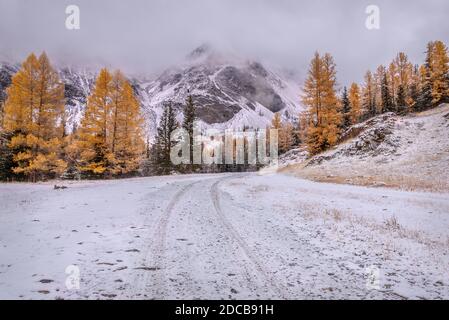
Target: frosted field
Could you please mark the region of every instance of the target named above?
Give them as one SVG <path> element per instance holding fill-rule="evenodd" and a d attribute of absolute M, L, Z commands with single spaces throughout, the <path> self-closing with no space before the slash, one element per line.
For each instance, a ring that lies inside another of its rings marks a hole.
<path fill-rule="evenodd" d="M 53 184 L 0 184 L 0 298 L 5 299 L 182 299 L 345 299 L 449 299 L 449 194 L 397 191 L 389 189 L 316 183 L 284 175 L 218 174 L 142 178 L 111 181 L 66 183 L 67 189 L 53 190 Z M 73 286 L 71 280 L 79 278 L 79 290 Z M 79 269 L 79 277 L 72 273 L 74 267 Z"/>

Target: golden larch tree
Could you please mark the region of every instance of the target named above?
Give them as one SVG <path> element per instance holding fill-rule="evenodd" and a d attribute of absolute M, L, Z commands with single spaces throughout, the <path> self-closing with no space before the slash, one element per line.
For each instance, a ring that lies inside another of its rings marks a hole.
<path fill-rule="evenodd" d="M 108 70 L 104 67 L 100 72 L 97 78 L 93 89 L 88 99 L 87 104 L 78 134 L 77 147 L 80 151 L 79 168 L 81 172 L 96 176 L 101 176 L 113 173 L 113 166 L 114 162 L 113 155 L 108 145 L 110 130 L 107 129 L 110 124 L 111 100 L 111 88 L 112 76 Z"/>
<path fill-rule="evenodd" d="M 114 106 L 114 116 L 113 120 L 114 126 L 114 137 L 113 144 L 111 148 L 116 162 L 116 171 L 122 175 L 136 171 L 140 167 L 140 163 L 144 154 L 145 148 L 143 129 L 143 119 L 140 110 L 140 104 L 134 93 L 132 86 L 123 76 L 120 72 L 115 72 L 112 83 L 119 82 L 120 86 L 113 86 L 113 96 L 119 94 L 118 105 Z M 117 88 L 120 92 L 114 92 Z"/>
<path fill-rule="evenodd" d="M 338 98 L 336 92 L 336 67 L 331 54 L 325 54 L 322 58 L 317 51 L 310 64 L 308 75 L 303 88 L 302 102 L 308 109 L 309 121 L 307 136 L 307 143 L 310 154 L 315 154 L 337 143 L 339 135 L 339 128 L 341 121 L 341 116 Z"/>
<path fill-rule="evenodd" d="M 111 177 L 117 175 L 123 175 L 131 173 L 138 169 L 145 149 L 142 130 L 143 120 L 140 113 L 140 105 L 129 82 L 121 72 L 117 71 L 112 74 L 106 69 L 102 69 L 97 77 L 94 88 L 88 99 L 87 105 L 78 135 L 75 149 L 80 154 L 79 170 L 90 175 L 104 177 Z"/>
<path fill-rule="evenodd" d="M 382 81 L 386 73 L 386 69 L 384 65 L 379 65 L 376 70 L 373 76 L 375 85 L 374 88 L 374 98 L 376 110 L 376 113 L 381 113 L 382 111 L 382 95 L 381 93 Z"/>
<path fill-rule="evenodd" d="M 16 174 L 23 174 L 33 181 L 62 174 L 66 167 L 65 162 L 60 158 L 63 133 L 62 121 L 64 112 L 64 86 L 56 72 L 52 67 L 46 54 L 42 53 L 38 59 L 34 54 L 30 54 L 22 65 L 19 71 L 13 76 L 11 85 L 7 90 L 7 98 L 5 106 L 5 130 L 13 133 L 9 147 L 14 151 L 14 160 L 17 165 L 13 170 Z"/>
<path fill-rule="evenodd" d="M 363 112 L 366 118 L 372 117 L 376 115 L 376 86 L 374 78 L 370 70 L 368 70 L 364 77 L 364 83 L 362 91 L 362 106 Z"/>
<path fill-rule="evenodd" d="M 389 91 L 391 95 L 393 105 L 396 106 L 397 96 L 398 92 L 399 80 L 397 65 L 393 62 L 391 62 L 387 70 L 387 79 L 388 83 Z"/>
<path fill-rule="evenodd" d="M 431 44 L 432 55 L 431 53 L 430 77 L 430 81 L 432 86 L 432 104 L 436 105 L 443 101 L 446 101 L 449 97 L 449 62 L 448 49 L 445 44 L 441 41 L 436 41 Z"/>
<path fill-rule="evenodd" d="M 280 153 L 284 153 L 290 150 L 291 150 L 292 147 L 294 143 L 294 137 L 293 126 L 291 122 L 290 121 L 286 121 L 284 122 L 283 122 L 281 127 L 279 131 L 279 149 Z"/>
<path fill-rule="evenodd" d="M 361 105 L 361 95 L 359 86 L 355 83 L 352 83 L 350 88 L 349 91 L 348 97 L 351 108 L 350 115 L 352 124 L 355 124 L 359 122 L 361 118 L 362 114 Z"/>
<path fill-rule="evenodd" d="M 403 86 L 406 92 L 410 91 L 409 90 L 409 87 L 411 83 L 413 70 L 413 65 L 409 62 L 408 57 L 404 52 L 399 52 L 395 58 L 393 62 L 394 63 L 396 67 L 397 75 L 399 81 L 399 85 Z"/>

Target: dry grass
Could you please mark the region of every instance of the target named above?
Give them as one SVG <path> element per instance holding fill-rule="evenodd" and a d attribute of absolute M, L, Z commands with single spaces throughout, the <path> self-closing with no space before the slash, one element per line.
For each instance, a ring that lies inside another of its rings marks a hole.
<path fill-rule="evenodd" d="M 371 218 L 357 215 L 341 211 L 337 209 L 333 209 L 317 210 L 315 205 L 301 203 L 298 207 L 301 207 L 301 217 L 310 220 L 322 219 L 323 223 L 329 223 L 327 222 L 342 224 L 350 227 L 355 231 L 359 225 L 374 232 L 391 236 L 396 238 L 412 240 L 430 248 L 439 248 L 445 251 L 449 251 L 449 236 L 446 240 L 436 239 L 432 238 L 424 232 L 404 227 L 400 224 L 395 215 L 392 216 L 379 223 L 379 222 Z"/>
<path fill-rule="evenodd" d="M 343 219 L 343 213 L 340 211 L 336 209 L 326 209 L 324 212 L 324 214 L 328 217 L 329 217 L 336 222 L 341 222 Z"/>
<path fill-rule="evenodd" d="M 388 218 L 384 221 L 385 225 L 388 229 L 396 231 L 401 229 L 401 227 L 396 217 L 397 216 L 393 216 L 389 218 Z"/>
<path fill-rule="evenodd" d="M 415 191 L 442 192 L 449 193 L 449 180 L 446 173 L 437 177 L 420 177 L 407 173 L 399 175 L 394 173 L 393 169 L 376 167 L 375 169 L 367 168 L 356 168 L 359 170 L 352 170 L 352 168 L 337 168 L 334 170 L 329 170 L 329 168 L 317 167 L 304 167 L 304 164 L 299 164 L 286 167 L 280 169 L 279 172 L 293 175 L 302 178 L 318 182 L 334 183 L 339 184 L 346 184 L 375 187 L 384 187 L 402 190 Z M 365 174 L 360 174 L 362 172 Z"/>

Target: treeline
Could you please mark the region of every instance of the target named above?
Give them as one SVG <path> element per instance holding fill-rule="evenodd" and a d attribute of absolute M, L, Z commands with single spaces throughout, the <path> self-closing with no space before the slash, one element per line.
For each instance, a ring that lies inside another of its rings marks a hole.
<path fill-rule="evenodd" d="M 194 158 L 194 150 L 195 126 L 198 125 L 197 120 L 196 108 L 191 94 L 189 94 L 183 107 L 183 119 L 182 123 L 177 122 L 176 115 L 171 102 L 167 102 L 164 106 L 164 110 L 159 123 L 154 143 L 148 146 L 147 158 L 144 162 L 143 169 L 143 175 L 162 175 L 176 172 L 183 173 L 206 173 L 229 172 L 255 171 L 263 165 L 258 162 L 251 165 L 248 156 L 248 142 L 247 137 L 243 138 L 243 163 L 238 163 L 237 146 L 237 137 L 233 137 L 233 144 L 232 163 L 227 163 L 224 150 L 225 141 L 223 136 L 215 137 L 215 142 L 221 143 L 220 147 L 222 151 L 216 162 L 210 164 L 205 162 L 203 158 L 206 152 L 210 156 L 214 156 L 214 150 L 209 150 L 208 147 L 212 141 L 206 136 L 200 136 L 206 133 L 198 127 L 196 128 L 199 141 L 199 151 L 201 159 L 201 163 L 195 163 Z M 172 150 L 175 144 L 181 142 L 171 138 L 175 130 L 180 128 L 184 129 L 189 137 L 188 143 L 190 156 L 189 163 L 181 164 L 173 164 L 171 157 Z"/>
<path fill-rule="evenodd" d="M 274 116 L 272 127 L 279 129 L 280 152 L 286 152 L 294 146 L 305 145 L 311 155 L 316 154 L 323 151 L 339 142 L 340 135 L 350 126 L 380 114 L 390 112 L 401 114 L 421 111 L 435 107 L 444 102 L 449 102 L 449 62 L 448 49 L 442 41 L 434 41 L 427 44 L 425 63 L 421 65 L 412 64 L 405 53 L 400 52 L 388 66 L 380 65 L 374 72 L 366 71 L 363 84 L 352 83 L 349 88 L 345 87 L 340 91 L 338 87 L 336 65 L 332 56 L 328 53 L 321 56 L 317 51 L 311 61 L 307 77 L 302 90 L 302 102 L 307 111 L 301 114 L 297 123 L 293 124 L 286 121 L 281 123 L 279 115 Z"/>
<path fill-rule="evenodd" d="M 104 178 L 131 175 L 139 169 L 145 150 L 143 131 L 143 120 L 140 114 L 140 105 L 129 82 L 119 70 L 111 73 L 106 69 L 102 69 L 97 78 L 93 89 L 88 99 L 86 108 L 80 126 L 69 133 L 66 127 L 64 85 L 50 63 L 47 55 L 44 53 L 37 57 L 33 54 L 29 55 L 19 70 L 12 78 L 12 84 L 6 89 L 7 97 L 2 111 L 0 137 L 0 178 L 4 180 L 21 180 L 36 181 L 60 177 L 73 178 Z"/>
<path fill-rule="evenodd" d="M 4 97 L 0 101 L 0 180 L 16 180 L 35 181 L 56 178 L 110 178 L 137 175 L 168 174 L 174 172 L 208 172 L 256 170 L 261 164 L 249 165 L 246 157 L 245 164 L 185 164 L 174 166 L 170 158 L 170 153 L 175 142 L 170 139 L 172 132 L 181 126 L 189 133 L 191 158 L 193 153 L 193 130 L 196 119 L 196 110 L 192 96 L 188 95 L 183 110 L 183 123 L 178 123 L 171 103 L 167 102 L 159 123 L 154 143 L 150 144 L 145 133 L 139 102 L 130 83 L 120 71 L 101 70 L 91 91 L 80 125 L 69 132 L 66 127 L 64 85 L 44 52 L 38 57 L 31 53 L 13 77 Z M 421 65 L 412 64 L 405 53 L 400 52 L 388 66 L 380 65 L 374 72 L 366 71 L 363 84 L 354 83 L 340 90 L 337 80 L 336 65 L 332 56 L 328 53 L 321 55 L 317 52 L 311 61 L 307 78 L 302 89 L 302 102 L 306 109 L 299 117 L 296 123 L 284 120 L 278 112 L 274 116 L 270 128 L 278 130 L 279 153 L 284 153 L 296 146 L 305 145 L 312 156 L 338 143 L 341 135 L 352 125 L 386 112 L 401 114 L 426 110 L 449 100 L 449 59 L 447 46 L 442 41 L 433 41 L 427 45 L 425 62 Z M 248 147 L 247 140 L 244 144 L 246 156 Z M 271 137 L 267 136 L 267 147 Z"/>
<path fill-rule="evenodd" d="M 145 133 L 140 104 L 130 83 L 120 71 L 111 72 L 105 68 L 100 71 L 89 96 L 80 124 L 68 130 L 65 109 L 64 85 L 49 61 L 48 56 L 44 53 L 37 57 L 31 53 L 13 77 L 6 91 L 6 101 L 0 103 L 0 180 L 15 181 L 38 181 L 57 178 L 72 179 L 97 179 L 127 177 L 137 175 L 169 174 L 173 172 L 213 172 L 255 170 L 259 166 L 249 165 L 202 164 L 172 165 L 170 153 L 175 141 L 171 141 L 171 135 L 174 130 L 181 127 L 187 130 L 190 136 L 191 159 L 193 164 L 193 128 L 197 119 L 196 110 L 192 96 L 188 95 L 183 111 L 183 123 L 176 122 L 175 111 L 169 101 L 165 105 L 164 112 L 158 125 L 155 141 L 151 145 Z"/>

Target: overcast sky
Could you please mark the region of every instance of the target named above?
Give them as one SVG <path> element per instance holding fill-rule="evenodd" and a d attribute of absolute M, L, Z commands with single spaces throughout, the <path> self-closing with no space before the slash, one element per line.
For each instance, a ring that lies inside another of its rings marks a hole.
<path fill-rule="evenodd" d="M 379 64 L 389 62 L 398 51 L 405 51 L 412 61 L 422 63 L 424 56 L 425 45 L 428 41 L 438 39 L 449 42 L 449 0 L 373 0 L 369 1 L 351 0 L 308 1 L 292 0 L 87 0 L 0 0 L 0 56 L 21 61 L 29 52 L 46 50 L 52 60 L 61 64 L 77 64 L 93 66 L 103 65 L 120 68 L 130 73 L 143 72 L 154 73 L 179 61 L 190 51 L 204 42 L 245 57 L 257 58 L 271 64 L 300 71 L 304 75 L 314 51 L 329 52 L 334 55 L 337 64 L 339 84 L 345 85 L 351 81 L 360 81 L 368 68 L 374 69 Z M 80 7 L 80 30 L 67 30 L 65 26 L 65 7 L 71 3 Z M 368 30 L 365 26 L 366 15 L 365 10 L 370 3 L 380 7 L 380 30 Z"/>

